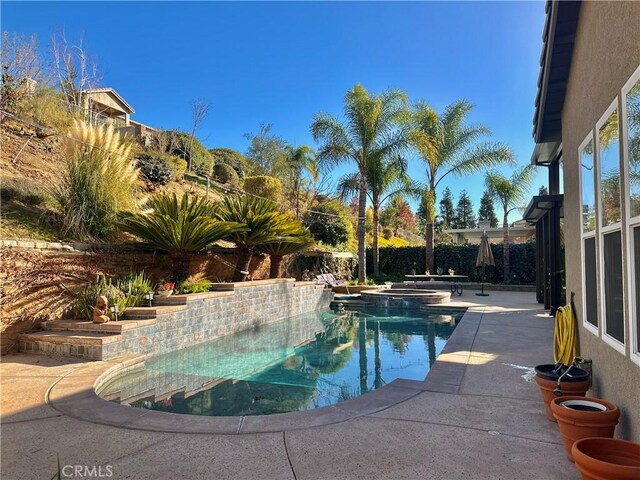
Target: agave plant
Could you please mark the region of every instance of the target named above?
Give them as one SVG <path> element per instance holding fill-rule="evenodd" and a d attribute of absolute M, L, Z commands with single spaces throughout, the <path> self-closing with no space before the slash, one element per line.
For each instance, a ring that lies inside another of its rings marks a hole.
<path fill-rule="evenodd" d="M 201 197 L 190 197 L 185 193 L 180 200 L 175 194 L 171 195 L 164 194 L 154 197 L 150 203 L 152 212 L 126 217 L 122 223 L 123 229 L 139 237 L 148 245 L 158 250 L 168 252 L 172 261 L 174 276 L 176 281 L 182 281 L 188 277 L 190 260 L 195 253 L 204 249 L 210 244 L 247 230 L 247 227 L 238 222 L 226 221 L 215 218 L 217 208 Z"/>
<path fill-rule="evenodd" d="M 216 217 L 219 221 L 238 223 L 244 225 L 245 229 L 232 232 L 226 239 L 235 243 L 238 251 L 238 258 L 234 274 L 233 281 L 244 281 L 249 273 L 250 263 L 254 252 L 258 246 L 284 238 L 298 235 L 302 228 L 300 222 L 293 220 L 291 216 L 280 212 L 276 203 L 269 200 L 246 195 L 225 197 L 216 210 Z"/>
<path fill-rule="evenodd" d="M 311 235 L 307 229 L 303 228 L 297 234 L 284 236 L 275 239 L 269 242 L 263 243 L 256 245 L 257 250 L 270 256 L 270 278 L 280 278 L 282 262 L 285 256 L 298 252 L 307 248 L 315 243 Z"/>

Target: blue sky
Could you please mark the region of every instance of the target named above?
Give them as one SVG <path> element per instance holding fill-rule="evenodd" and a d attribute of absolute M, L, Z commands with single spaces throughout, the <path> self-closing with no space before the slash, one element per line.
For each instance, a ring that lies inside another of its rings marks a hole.
<path fill-rule="evenodd" d="M 314 114 L 319 111 L 341 114 L 344 92 L 358 82 L 375 93 L 390 87 L 402 88 L 413 102 L 423 99 L 439 110 L 451 102 L 465 97 L 476 106 L 469 120 L 487 125 L 493 132 L 493 139 L 509 144 L 521 164 L 529 161 L 534 144 L 531 135 L 544 13 L 544 2 L 297 3 L 115 2 L 2 2 L 2 30 L 37 35 L 43 49 L 47 49 L 52 31 L 63 27 L 68 37 L 78 38 L 83 34 L 86 47 L 101 65 L 104 86 L 114 87 L 135 109 L 134 119 L 157 127 L 190 129 L 190 101 L 195 98 L 210 99 L 214 107 L 198 133 L 207 147 L 228 147 L 244 152 L 248 143 L 242 134 L 258 132 L 260 123 L 272 123 L 275 132 L 293 144 L 314 144 L 308 129 Z M 450 178 L 445 182 L 457 197 L 462 188 L 468 191 L 477 209 L 483 188 L 483 176 Z M 413 179 L 424 179 L 422 161 L 414 157 L 409 163 Z M 546 172 L 541 170 L 532 188 L 532 195 L 546 180 Z M 350 171 L 345 165 L 338 173 Z"/>

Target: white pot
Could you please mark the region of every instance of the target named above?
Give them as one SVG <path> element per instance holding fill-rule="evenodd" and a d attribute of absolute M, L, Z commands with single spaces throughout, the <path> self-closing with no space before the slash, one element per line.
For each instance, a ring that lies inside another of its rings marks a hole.
<path fill-rule="evenodd" d="M 165 290 L 161 291 L 157 291 L 156 294 L 161 297 L 167 297 L 172 295 L 173 291 L 174 290 Z"/>

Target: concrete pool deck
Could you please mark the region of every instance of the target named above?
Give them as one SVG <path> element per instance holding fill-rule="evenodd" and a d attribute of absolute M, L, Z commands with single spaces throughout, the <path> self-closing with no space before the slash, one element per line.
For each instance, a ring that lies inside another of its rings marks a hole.
<path fill-rule="evenodd" d="M 87 391 L 86 382 L 108 367 L 109 362 L 84 362 L 45 356 L 18 354 L 3 357 L 0 373 L 2 479 L 52 478 L 57 469 L 58 457 L 61 466 L 102 467 L 102 473 L 112 472 L 110 478 L 151 479 L 198 478 L 263 479 L 391 478 L 396 479 L 579 479 L 580 475 L 564 455 L 558 427 L 547 420 L 536 385 L 526 380 L 528 368 L 552 360 L 553 319 L 546 315 L 532 293 L 494 292 L 488 297 L 478 297 L 468 290 L 450 304 L 470 307 L 424 382 L 396 381 L 378 391 L 332 407 L 334 419 L 319 426 L 267 417 L 236 418 L 229 433 L 202 433 L 209 419 L 195 416 L 177 421 L 191 424 L 190 434 L 166 431 L 167 419 L 147 415 L 154 413 L 103 402 L 96 413 L 94 403 L 87 403 L 93 392 Z M 74 472 L 68 467 L 61 478 L 90 478 L 65 474 Z M 103 418 L 99 423 L 85 420 L 93 415 Z M 70 377 L 78 380 L 63 388 Z"/>

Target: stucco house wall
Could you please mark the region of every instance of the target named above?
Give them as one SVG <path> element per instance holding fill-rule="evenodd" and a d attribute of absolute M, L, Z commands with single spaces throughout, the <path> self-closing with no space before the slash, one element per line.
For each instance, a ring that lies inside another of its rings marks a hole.
<path fill-rule="evenodd" d="M 562 116 L 562 139 L 564 170 L 564 185 L 579 185 L 581 172 L 578 151 L 580 145 L 599 120 L 616 97 L 618 97 L 618 112 L 622 109 L 620 94 L 621 89 L 640 64 L 640 2 L 582 2 L 566 96 Z M 600 337 L 581 326 L 584 316 L 581 264 L 581 202 L 579 188 L 566 188 L 564 193 L 567 291 L 576 293 L 576 305 L 580 327 L 580 343 L 582 355 L 593 360 L 594 382 L 591 394 L 612 401 L 622 408 L 621 422 L 617 430 L 617 436 L 640 442 L 640 368 L 630 357 L 631 334 L 628 320 L 631 314 L 627 298 L 632 293 L 627 282 L 625 294 L 625 353 L 620 353 L 602 340 L 602 320 L 599 321 Z M 630 264 L 626 254 L 629 237 L 623 222 L 623 259 L 624 279 L 630 279 Z M 599 230 L 596 230 L 596 242 L 599 242 Z M 621 195 L 630 195 L 624 189 Z M 623 209 L 623 219 L 627 215 Z"/>

